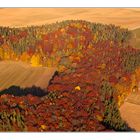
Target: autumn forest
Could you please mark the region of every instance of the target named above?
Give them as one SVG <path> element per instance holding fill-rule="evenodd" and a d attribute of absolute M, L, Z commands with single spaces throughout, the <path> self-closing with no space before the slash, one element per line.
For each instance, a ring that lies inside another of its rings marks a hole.
<path fill-rule="evenodd" d="M 135 129 L 129 126 L 129 123 L 122 118 L 120 112 L 120 108 L 131 93 L 138 91 L 138 85 L 140 81 L 140 49 L 133 47 L 134 36 L 133 32 L 119 26 L 111 24 L 105 24 L 90 22 L 83 20 L 63 20 L 65 21 L 55 23 L 35 26 L 21 27 L 0 27 L 0 62 L 10 61 L 26 63 L 35 69 L 38 68 L 52 68 L 53 72 L 51 77 L 48 81 L 48 85 L 43 83 L 46 87 L 43 89 L 37 86 L 23 88 L 15 85 L 0 91 L 0 131 L 21 131 L 36 132 L 69 131 L 73 132 L 74 131 L 110 131 L 135 131 Z M 48 76 L 44 76 L 40 79 L 47 80 Z M 40 69 L 40 76 L 42 72 Z"/>

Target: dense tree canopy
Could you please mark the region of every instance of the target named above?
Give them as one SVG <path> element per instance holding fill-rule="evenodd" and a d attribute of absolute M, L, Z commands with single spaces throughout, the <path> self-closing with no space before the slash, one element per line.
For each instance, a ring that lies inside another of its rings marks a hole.
<path fill-rule="evenodd" d="M 47 88 L 47 94 L 43 97 L 38 97 L 31 95 L 18 97 L 6 94 L 1 94 L 0 100 L 1 108 L 1 112 L 0 116 L 6 116 L 6 122 L 4 122 L 7 128 L 2 127 L 4 121 L 0 118 L 0 130 L 7 131 L 12 131 L 13 129 L 17 131 L 94 131 L 103 131 L 108 130 L 124 131 L 131 130 L 121 117 L 118 109 L 124 101 L 127 96 L 131 93 L 133 88 L 137 85 L 138 81 L 136 78 L 136 73 L 138 76 L 138 69 L 140 65 L 140 51 L 131 47 L 129 43 L 132 36 L 131 32 L 125 29 L 112 25 L 106 25 L 79 20 L 71 20 L 47 25 L 18 28 L 0 27 L 0 60 L 20 60 L 29 63 L 33 66 L 38 66 L 57 67 L 57 71 L 51 80 L 49 85 Z M 11 118 L 9 116 L 8 111 L 11 110 Z M 11 127 L 14 123 L 15 128 Z"/>

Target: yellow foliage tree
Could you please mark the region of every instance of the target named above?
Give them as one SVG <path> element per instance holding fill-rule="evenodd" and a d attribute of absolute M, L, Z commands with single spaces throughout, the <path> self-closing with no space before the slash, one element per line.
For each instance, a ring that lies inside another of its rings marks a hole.
<path fill-rule="evenodd" d="M 14 52 L 11 47 L 7 44 L 3 44 L 1 47 L 0 54 L 4 60 L 12 60 L 14 57 Z"/>
<path fill-rule="evenodd" d="M 20 60 L 25 61 L 23 62 L 28 62 L 30 58 L 30 56 L 25 52 L 23 53 L 22 54 L 20 58 Z"/>
<path fill-rule="evenodd" d="M 10 58 L 10 56 L 8 52 L 6 51 L 4 51 L 4 60 L 9 60 Z"/>
<path fill-rule="evenodd" d="M 118 106 L 120 107 L 124 102 L 124 101 L 126 98 L 131 92 L 130 88 L 131 89 L 130 87 L 127 87 L 123 84 L 118 83 L 118 84 L 115 85 L 115 87 L 117 90 L 119 95 L 118 96 Z"/>
<path fill-rule="evenodd" d="M 2 47 L 0 47 L 0 59 L 4 59 L 4 51 Z"/>
<path fill-rule="evenodd" d="M 34 67 L 41 66 L 40 62 L 41 60 L 40 55 L 38 54 L 34 54 L 31 59 L 31 65 Z"/>

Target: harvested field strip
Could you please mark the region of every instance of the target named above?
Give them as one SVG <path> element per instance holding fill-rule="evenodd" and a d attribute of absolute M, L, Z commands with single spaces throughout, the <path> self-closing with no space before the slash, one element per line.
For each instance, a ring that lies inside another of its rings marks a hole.
<path fill-rule="evenodd" d="M 55 71 L 55 68 L 39 67 L 32 67 L 29 65 L 25 64 L 21 62 L 3 61 L 5 62 L 0 62 L 0 90 L 2 90 L 8 88 L 13 85 L 23 87 L 32 87 L 34 85 L 43 89 L 46 89 L 49 81 L 53 75 Z"/>
<path fill-rule="evenodd" d="M 124 120 L 128 123 L 130 127 L 135 129 L 136 131 L 140 131 L 140 94 L 138 93 L 136 94 L 131 94 L 127 99 L 120 109 L 121 115 Z"/>

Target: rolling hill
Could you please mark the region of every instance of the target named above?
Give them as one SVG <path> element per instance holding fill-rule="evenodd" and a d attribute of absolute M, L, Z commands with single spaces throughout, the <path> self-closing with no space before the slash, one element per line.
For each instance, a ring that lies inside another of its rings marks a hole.
<path fill-rule="evenodd" d="M 37 25 L 41 25 L 45 23 L 49 23 L 47 24 L 53 23 L 57 21 L 70 20 L 86 20 L 92 22 L 102 23 L 107 24 L 114 24 L 123 27 L 131 29 L 135 29 L 139 27 L 140 27 L 139 22 L 140 24 L 140 9 L 138 8 L 4 8 L 0 9 L 0 25 L 3 26 L 17 27 L 26 26 Z"/>

